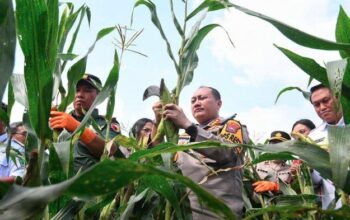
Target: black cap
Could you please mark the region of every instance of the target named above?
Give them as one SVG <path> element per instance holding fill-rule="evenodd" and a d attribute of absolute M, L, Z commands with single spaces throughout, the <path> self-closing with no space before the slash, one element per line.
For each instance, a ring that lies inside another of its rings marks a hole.
<path fill-rule="evenodd" d="M 97 77 L 93 75 L 89 74 L 84 74 L 82 78 L 77 82 L 77 86 L 82 83 L 86 83 L 93 87 L 99 91 L 101 91 L 102 87 L 102 85 L 101 80 Z"/>
<path fill-rule="evenodd" d="M 277 143 L 286 141 L 291 140 L 291 138 L 289 134 L 283 131 L 273 131 L 271 134 L 271 136 L 269 140 L 267 141 L 270 143 Z"/>

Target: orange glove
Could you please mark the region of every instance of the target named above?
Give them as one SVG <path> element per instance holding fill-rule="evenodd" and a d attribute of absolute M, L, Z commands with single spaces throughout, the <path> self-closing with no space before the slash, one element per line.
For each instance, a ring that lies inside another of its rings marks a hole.
<path fill-rule="evenodd" d="M 74 118 L 70 115 L 66 113 L 57 111 L 52 111 L 50 112 L 51 118 L 49 119 L 50 125 L 50 127 L 54 129 L 63 129 L 63 128 L 70 132 L 74 131 L 79 127 L 80 123 Z M 83 143 L 87 144 L 91 143 L 96 136 L 97 136 L 91 129 L 87 128 L 85 128 L 80 138 Z"/>
<path fill-rule="evenodd" d="M 276 192 L 279 191 L 279 184 L 277 182 L 267 181 L 258 181 L 254 183 L 253 182 L 254 191 L 259 193 L 260 192 L 272 191 Z"/>

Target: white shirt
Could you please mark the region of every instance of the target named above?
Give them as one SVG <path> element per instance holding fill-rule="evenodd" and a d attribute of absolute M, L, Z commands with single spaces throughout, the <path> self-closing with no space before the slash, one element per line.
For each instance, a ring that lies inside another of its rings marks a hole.
<path fill-rule="evenodd" d="M 330 180 L 323 179 L 320 174 L 320 173 L 315 170 L 311 174 L 313 181 L 314 184 L 319 184 L 323 185 L 321 190 L 322 194 L 321 201 L 322 199 L 322 209 L 327 209 L 330 204 L 335 198 L 335 188 L 333 184 Z M 331 125 L 324 121 L 321 125 L 314 129 L 310 132 L 309 137 L 314 140 L 317 144 L 321 146 L 321 148 L 328 148 L 328 128 L 334 126 L 341 127 L 345 127 L 345 124 L 343 116 L 336 125 Z M 336 209 L 339 209 L 341 206 L 341 200 L 338 200 L 338 202 L 336 202 Z"/>
<path fill-rule="evenodd" d="M 326 122 L 325 121 L 316 128 L 311 131 L 309 135 L 309 137 L 322 147 L 326 145 L 328 145 L 328 128 L 334 126 L 341 127 L 345 127 L 345 124 L 343 116 L 336 125 L 333 125 L 329 124 Z"/>
<path fill-rule="evenodd" d="M 0 135 L 0 143 L 4 143 L 7 139 L 7 133 L 6 132 Z"/>

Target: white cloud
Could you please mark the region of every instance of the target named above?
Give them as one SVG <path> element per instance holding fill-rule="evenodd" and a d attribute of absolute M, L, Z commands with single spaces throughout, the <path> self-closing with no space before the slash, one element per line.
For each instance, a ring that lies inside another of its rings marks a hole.
<path fill-rule="evenodd" d="M 290 61 L 276 48 L 272 45 L 275 43 L 280 46 L 290 49 L 302 55 L 314 58 L 321 64 L 324 62 L 339 59 L 338 52 L 333 52 L 307 49 L 293 43 L 285 37 L 270 24 L 257 18 L 249 16 L 236 10 L 231 8 L 229 11 L 225 11 L 223 17 L 215 19 L 215 22 L 222 24 L 229 33 L 235 44 L 235 49 L 231 47 L 224 32 L 220 30 L 216 30 L 211 36 L 212 43 L 211 50 L 216 59 L 222 62 L 228 62 L 240 70 L 239 76 L 232 76 L 233 83 L 240 85 L 258 85 L 266 80 L 276 80 L 286 84 L 301 85 L 305 86 L 308 78 L 303 72 Z M 272 17 L 317 36 L 328 39 L 334 40 L 334 31 L 336 19 L 336 14 L 330 14 L 329 7 L 332 1 L 328 0 L 312 0 L 308 1 L 298 0 L 287 0 L 283 1 L 273 0 L 257 1 L 259 0 L 245 1 L 240 0 L 235 3 L 257 11 Z"/>

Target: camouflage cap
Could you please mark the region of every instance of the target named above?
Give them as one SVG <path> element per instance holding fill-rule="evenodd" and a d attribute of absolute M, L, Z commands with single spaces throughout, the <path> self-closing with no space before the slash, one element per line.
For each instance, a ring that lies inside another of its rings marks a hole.
<path fill-rule="evenodd" d="M 289 140 L 291 140 L 291 138 L 289 134 L 283 131 L 274 131 L 271 133 L 271 137 L 268 140 L 269 143 L 276 143 L 283 142 Z"/>
<path fill-rule="evenodd" d="M 102 87 L 102 85 L 101 80 L 97 77 L 93 75 L 89 74 L 84 74 L 82 78 L 77 82 L 77 86 L 82 83 L 84 83 L 88 84 L 93 87 L 99 91 L 101 91 Z"/>

